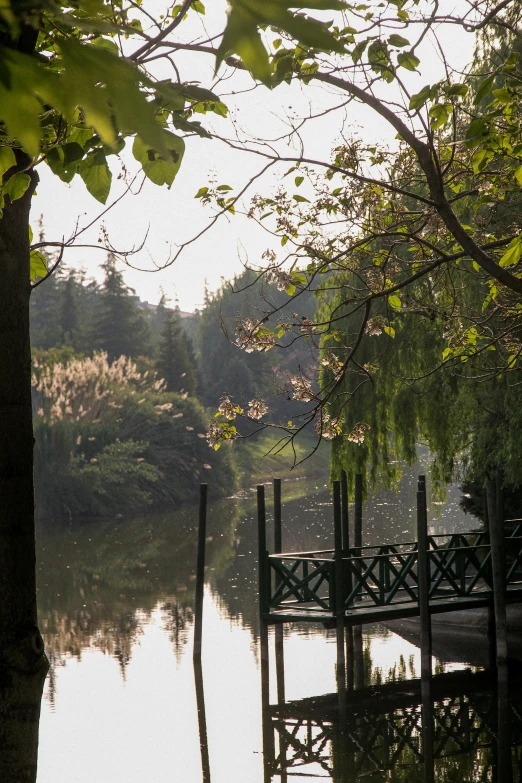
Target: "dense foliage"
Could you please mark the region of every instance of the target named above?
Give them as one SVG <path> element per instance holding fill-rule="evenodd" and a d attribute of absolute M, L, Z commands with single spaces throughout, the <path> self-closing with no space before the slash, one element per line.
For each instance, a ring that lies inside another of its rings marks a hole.
<path fill-rule="evenodd" d="M 160 506 L 192 500 L 197 494 L 200 482 L 211 475 L 215 494 L 227 494 L 235 485 L 235 475 L 229 449 L 217 456 L 209 449 L 206 440 L 207 416 L 197 400 L 167 390 L 164 381 L 149 370 L 141 373 L 132 360 L 122 356 L 110 363 L 106 353 L 95 353 L 92 358 L 71 358 L 66 362 L 52 363 L 48 354 L 35 361 L 33 384 L 35 415 L 35 484 L 39 515 L 46 519 L 66 516 L 72 519 L 80 515 L 131 513 L 144 506 Z"/>

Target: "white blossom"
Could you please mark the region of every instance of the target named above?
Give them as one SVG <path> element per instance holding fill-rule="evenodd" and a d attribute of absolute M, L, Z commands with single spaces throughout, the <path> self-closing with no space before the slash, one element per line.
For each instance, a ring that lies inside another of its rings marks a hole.
<path fill-rule="evenodd" d="M 290 379 L 293 389 L 293 399 L 305 402 L 311 401 L 314 397 L 310 381 L 302 376 L 295 376 Z"/>
<path fill-rule="evenodd" d="M 261 400 L 256 398 L 249 402 L 249 408 L 247 414 L 248 417 L 254 420 L 260 420 L 265 414 L 268 410 L 268 406 Z"/>

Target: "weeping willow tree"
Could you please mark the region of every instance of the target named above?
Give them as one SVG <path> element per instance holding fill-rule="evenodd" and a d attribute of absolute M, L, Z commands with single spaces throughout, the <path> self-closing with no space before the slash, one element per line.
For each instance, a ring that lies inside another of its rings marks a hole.
<path fill-rule="evenodd" d="M 397 13 L 409 37 L 372 28 L 362 30 L 354 15 L 343 32 L 358 41 L 349 58 L 327 61 L 280 41 L 274 58 L 285 77 L 327 85 L 343 107 L 361 103 L 396 132 L 396 141 L 386 145 L 371 140 L 372 128 L 367 125 L 363 138 L 349 127 L 344 114 L 339 128 L 341 141 L 327 160 L 305 156 L 284 158 L 292 163 L 275 195 L 255 198 L 249 214 L 281 239 L 282 254 L 272 254 L 267 273 L 288 295 L 296 310 L 290 319 L 278 308 L 267 309 L 260 318 L 239 324 L 236 342 L 247 350 L 265 351 L 298 340 L 309 340 L 319 348 L 320 391 L 315 391 L 313 374 L 303 371 L 288 379 L 287 396 L 303 403 L 302 413 L 279 427 L 290 441 L 305 426 L 314 422 L 319 437 L 332 440 L 333 471 L 347 467 L 349 474 L 369 468 L 369 479 L 389 485 L 397 481 L 401 463 L 413 462 L 418 444 L 427 445 L 433 457 L 432 476 L 439 486 L 464 472 L 469 480 L 482 480 L 495 469 L 504 468 L 506 480 L 516 486 L 520 472 L 516 431 L 522 349 L 522 236 L 519 225 L 522 177 L 522 65 L 520 54 L 522 8 L 519 3 L 481 4 L 481 18 L 450 21 L 477 35 L 476 57 L 465 70 L 450 67 L 451 52 L 434 25 L 449 21 L 434 4 L 420 36 L 412 33 L 413 8 Z M 422 37 L 430 38 L 443 59 L 445 74 L 439 82 L 415 86 L 399 70 L 419 70 Z M 299 296 L 312 289 L 318 293 L 319 307 L 313 322 L 299 314 Z M 213 442 L 230 437 L 226 411 L 214 426 Z"/>

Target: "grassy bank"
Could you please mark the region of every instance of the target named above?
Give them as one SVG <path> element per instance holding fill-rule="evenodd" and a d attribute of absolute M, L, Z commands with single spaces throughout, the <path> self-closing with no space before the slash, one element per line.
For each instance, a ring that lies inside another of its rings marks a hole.
<path fill-rule="evenodd" d="M 307 432 L 301 434 L 292 447 L 287 445 L 284 449 L 279 451 L 278 444 L 281 438 L 277 433 L 265 432 L 258 436 L 235 443 L 233 447 L 235 451 L 236 463 L 239 473 L 240 485 L 244 487 L 257 483 L 271 480 L 276 477 L 295 479 L 322 477 L 328 478 L 329 473 L 330 451 L 329 444 L 322 442 L 316 451 L 312 453 L 317 444 L 317 439 L 315 433 Z"/>

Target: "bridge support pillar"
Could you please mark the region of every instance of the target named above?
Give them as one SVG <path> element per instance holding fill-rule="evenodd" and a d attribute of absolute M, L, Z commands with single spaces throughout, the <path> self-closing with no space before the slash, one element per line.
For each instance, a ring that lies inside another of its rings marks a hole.
<path fill-rule="evenodd" d="M 346 713 L 346 669 L 344 631 L 345 607 L 344 573 L 343 562 L 343 542 L 341 500 L 341 481 L 333 481 L 333 490 L 335 549 L 334 555 L 335 559 L 335 604 L 336 626 L 337 658 L 336 675 L 340 718 L 343 719 Z"/>
<path fill-rule="evenodd" d="M 487 482 L 486 488 L 487 493 L 490 542 L 491 552 L 493 599 L 495 622 L 496 652 L 496 666 L 501 666 L 507 663 L 507 626 L 505 593 L 506 589 L 506 576 L 504 532 L 504 521 L 498 517 L 498 506 L 496 482 L 492 480 Z"/>

